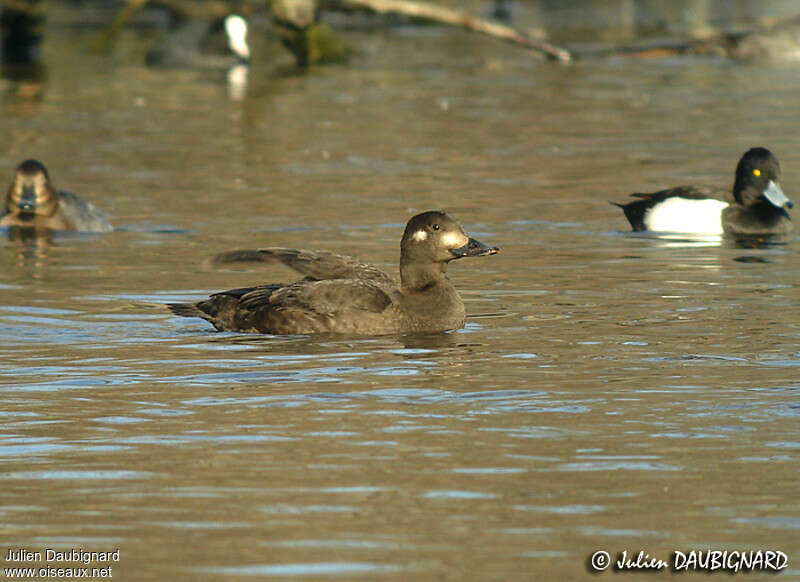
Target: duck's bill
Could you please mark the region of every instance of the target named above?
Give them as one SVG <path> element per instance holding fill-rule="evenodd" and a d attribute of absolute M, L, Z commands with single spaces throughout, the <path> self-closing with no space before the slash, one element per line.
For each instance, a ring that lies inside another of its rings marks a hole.
<path fill-rule="evenodd" d="M 779 185 L 775 181 L 770 180 L 763 194 L 766 199 L 777 208 L 793 208 L 793 203 L 783 192 Z"/>
<path fill-rule="evenodd" d="M 457 248 L 450 250 L 451 254 L 456 258 L 490 255 L 498 253 L 500 249 L 497 247 L 491 247 L 473 238 L 469 238 L 467 244 Z"/>
<path fill-rule="evenodd" d="M 22 189 L 22 194 L 17 205 L 19 209 L 25 212 L 31 212 L 35 210 L 37 201 L 37 194 L 34 186 L 25 185 Z"/>

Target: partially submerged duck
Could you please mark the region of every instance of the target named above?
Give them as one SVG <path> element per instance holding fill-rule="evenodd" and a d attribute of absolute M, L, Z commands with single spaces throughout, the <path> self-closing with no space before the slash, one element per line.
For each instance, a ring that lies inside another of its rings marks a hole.
<path fill-rule="evenodd" d="M 795 63 L 800 61 L 800 17 L 793 17 L 770 24 L 757 24 L 751 28 L 724 31 L 714 35 L 687 39 L 647 40 L 626 46 L 609 49 L 603 48 L 598 50 L 582 51 L 579 56 L 586 57 L 616 55 L 650 58 L 662 58 L 680 55 L 690 55 L 724 57 L 747 63 Z"/>
<path fill-rule="evenodd" d="M 767 148 L 757 147 L 749 150 L 744 154 L 737 165 L 732 195 L 722 191 L 698 186 L 681 186 L 652 193 L 636 193 L 631 195 L 639 200 L 623 204 L 612 203 L 622 208 L 634 231 L 652 231 L 700 234 L 766 235 L 787 233 L 793 228 L 787 209 L 792 208 L 793 203 L 783 192 L 779 184 L 780 166 L 776 157 Z"/>
<path fill-rule="evenodd" d="M 7 192 L 5 204 L 0 215 L 0 227 L 12 227 L 91 232 L 107 232 L 114 229 L 103 212 L 74 193 L 54 189 L 45 166 L 37 160 L 30 159 L 23 162 L 17 167 L 14 178 Z"/>
<path fill-rule="evenodd" d="M 795 17 L 765 26 L 759 26 L 752 30 L 744 32 L 725 34 L 716 40 L 716 45 L 721 52 L 729 57 L 746 61 L 800 62 L 800 17 Z M 705 45 L 713 44 L 714 40 L 706 41 Z M 704 43 L 697 43 L 702 47 Z"/>
<path fill-rule="evenodd" d="M 174 29 L 167 31 L 159 43 L 145 55 L 146 65 L 167 68 L 222 69 L 248 64 L 250 59 L 250 49 L 247 41 L 248 23 L 239 15 L 231 14 L 221 21 L 213 23 L 201 20 L 188 20 L 177 25 Z M 222 39 L 218 32 L 224 32 L 224 43 L 216 41 Z"/>
<path fill-rule="evenodd" d="M 460 224 L 444 211 L 430 211 L 415 216 L 408 222 L 401 241 L 400 282 L 381 270 L 351 258 L 330 253 L 276 248 L 261 249 L 257 252 L 286 265 L 306 277 L 293 284 L 267 284 L 216 293 L 206 300 L 193 304 L 168 304 L 171 311 L 179 316 L 204 318 L 219 330 L 274 334 L 340 333 L 358 335 L 374 335 L 459 329 L 465 324 L 465 308 L 457 291 L 446 275 L 447 263 L 458 258 L 496 254 L 500 249 L 488 246 L 468 236 Z"/>

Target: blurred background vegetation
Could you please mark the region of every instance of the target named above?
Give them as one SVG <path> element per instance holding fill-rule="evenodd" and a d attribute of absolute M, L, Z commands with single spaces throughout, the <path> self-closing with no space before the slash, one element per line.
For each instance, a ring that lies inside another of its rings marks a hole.
<path fill-rule="evenodd" d="M 113 52 L 119 32 L 129 27 L 152 32 L 153 37 L 173 37 L 207 50 L 213 36 L 222 30 L 222 21 L 227 15 L 238 14 L 256 25 L 256 33 L 281 42 L 302 68 L 311 64 L 345 60 L 350 50 L 347 31 L 352 29 L 365 30 L 430 22 L 474 28 L 519 44 L 545 42 L 568 45 L 572 53 L 592 55 L 592 51 L 623 47 L 638 41 L 694 43 L 713 41 L 718 49 L 725 41 L 753 31 L 773 29 L 800 13 L 800 7 L 795 0 L 592 0 L 442 0 L 421 3 L 399 0 L 139 0 L 114 1 L 92 0 L 4 0 L 0 17 L 3 62 L 6 66 L 35 65 L 39 60 L 48 25 L 53 21 L 97 28 L 97 38 L 88 49 Z M 178 31 L 198 22 L 204 24 L 195 40 Z"/>

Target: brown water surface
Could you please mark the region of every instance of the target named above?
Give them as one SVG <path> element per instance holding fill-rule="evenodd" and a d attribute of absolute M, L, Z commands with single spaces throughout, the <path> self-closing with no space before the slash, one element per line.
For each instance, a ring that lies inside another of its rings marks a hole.
<path fill-rule="evenodd" d="M 413 28 L 358 37 L 362 50 L 350 66 L 321 69 L 305 76 L 276 75 L 277 47 L 263 42 L 242 100 L 231 100 L 224 72 L 148 70 L 136 64 L 144 43 L 131 31 L 113 56 L 86 56 L 89 32 L 66 27 L 46 38 L 48 75 L 41 102 L 5 93 L 0 106 L 0 175 L 10 178 L 17 162 L 34 156 L 46 163 L 57 186 L 77 191 L 106 210 L 119 228 L 114 234 L 0 242 L 0 418 L 0 549 L 121 550 L 113 577 L 126 580 L 367 579 L 392 580 L 566 580 L 586 577 L 586 559 L 596 550 L 649 554 L 667 560 L 674 549 L 772 549 L 787 552 L 790 564 L 780 579 L 800 578 L 799 433 L 800 322 L 798 237 L 749 249 L 724 240 L 696 241 L 630 235 L 620 210 L 607 204 L 630 193 L 691 182 L 728 186 L 740 153 L 757 144 L 770 147 L 782 161 L 784 192 L 800 201 L 800 68 L 705 59 L 603 60 L 561 66 L 539 61 L 518 49 L 456 31 Z M 466 328 L 452 333 L 397 337 L 271 337 L 215 332 L 206 322 L 170 316 L 158 304 L 205 297 L 208 292 L 293 276 L 274 267 L 215 269 L 206 260 L 218 251 L 263 246 L 306 247 L 356 255 L 395 271 L 402 225 L 415 212 L 441 207 L 450 210 L 479 239 L 502 248 L 501 255 L 452 263 L 450 270 L 470 313 Z"/>

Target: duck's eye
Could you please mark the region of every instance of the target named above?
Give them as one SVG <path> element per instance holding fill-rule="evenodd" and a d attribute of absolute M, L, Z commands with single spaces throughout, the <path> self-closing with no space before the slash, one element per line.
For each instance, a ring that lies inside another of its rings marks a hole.
<path fill-rule="evenodd" d="M 761 171 L 758 169 L 754 169 L 753 171 L 753 175 L 757 177 L 759 177 L 761 175 Z"/>
<path fill-rule="evenodd" d="M 432 228 L 434 231 L 438 231 L 440 229 L 440 225 L 438 224 L 434 224 L 433 223 Z"/>

